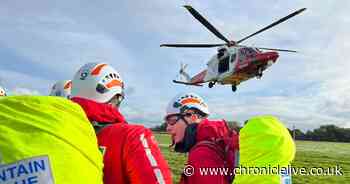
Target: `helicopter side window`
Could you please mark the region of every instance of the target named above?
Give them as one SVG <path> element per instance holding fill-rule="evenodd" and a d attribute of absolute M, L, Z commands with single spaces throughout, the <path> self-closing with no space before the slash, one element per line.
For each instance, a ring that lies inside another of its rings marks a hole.
<path fill-rule="evenodd" d="M 231 61 L 229 62 L 233 63 L 236 59 L 236 53 L 235 53 L 231 55 Z"/>
<path fill-rule="evenodd" d="M 229 70 L 229 66 L 230 58 L 231 57 L 227 56 L 223 58 L 222 57 L 219 61 L 218 70 L 219 73 L 223 73 Z"/>

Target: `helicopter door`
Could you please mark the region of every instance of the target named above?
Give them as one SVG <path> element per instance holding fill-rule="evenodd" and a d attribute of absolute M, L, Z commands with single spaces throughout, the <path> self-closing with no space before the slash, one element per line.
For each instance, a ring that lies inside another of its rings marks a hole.
<path fill-rule="evenodd" d="M 228 55 L 225 56 L 221 58 L 220 57 L 218 68 L 218 73 L 221 74 L 226 72 L 229 71 L 230 56 Z"/>

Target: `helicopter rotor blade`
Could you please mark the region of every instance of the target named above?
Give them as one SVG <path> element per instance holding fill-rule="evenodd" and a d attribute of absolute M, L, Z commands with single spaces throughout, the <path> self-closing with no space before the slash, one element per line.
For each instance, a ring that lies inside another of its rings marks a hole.
<path fill-rule="evenodd" d="M 285 52 L 290 52 L 297 53 L 297 51 L 293 50 L 282 49 L 270 48 L 258 47 L 254 47 L 256 48 L 266 50 L 280 51 Z"/>
<path fill-rule="evenodd" d="M 182 48 L 180 47 L 187 48 L 208 48 L 222 46 L 226 44 L 161 44 L 160 47 L 178 47 Z"/>
<path fill-rule="evenodd" d="M 211 24 L 197 11 L 192 7 L 193 6 L 188 5 L 183 6 L 191 13 L 194 18 L 195 18 L 211 32 L 215 35 L 220 39 L 224 41 L 228 44 L 231 42 L 224 36 Z"/>
<path fill-rule="evenodd" d="M 277 25 L 297 15 L 306 10 L 306 8 L 303 8 L 290 14 L 282 18 L 277 21 L 276 21 L 269 25 L 250 35 L 243 38 L 236 42 L 237 44 L 240 43 L 249 38 L 264 31 Z"/>

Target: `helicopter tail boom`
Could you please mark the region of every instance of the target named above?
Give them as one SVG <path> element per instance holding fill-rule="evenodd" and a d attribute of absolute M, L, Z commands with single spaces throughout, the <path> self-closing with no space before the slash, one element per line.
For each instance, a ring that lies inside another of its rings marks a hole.
<path fill-rule="evenodd" d="M 186 69 L 188 65 L 186 64 L 182 64 L 181 62 L 181 68 L 180 68 L 178 76 L 179 80 L 173 80 L 174 83 L 182 84 L 187 85 L 202 86 L 201 83 L 203 83 L 203 77 L 198 76 L 203 74 L 200 73 L 192 78 L 190 76 L 185 70 Z"/>

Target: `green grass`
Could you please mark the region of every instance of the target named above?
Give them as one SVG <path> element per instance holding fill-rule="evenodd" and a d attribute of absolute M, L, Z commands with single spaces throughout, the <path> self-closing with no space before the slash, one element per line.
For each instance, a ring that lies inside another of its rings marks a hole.
<path fill-rule="evenodd" d="M 178 183 L 178 182 L 180 179 L 183 169 L 184 166 L 187 160 L 187 154 L 182 154 L 174 152 L 170 150 L 169 146 L 171 142 L 170 136 L 169 136 L 166 134 L 155 134 L 155 136 L 159 144 L 160 148 L 168 163 L 172 171 L 173 175 L 173 183 Z"/>
<path fill-rule="evenodd" d="M 307 141 L 296 141 L 297 151 L 295 160 L 292 165 L 299 168 L 301 167 L 305 167 L 310 169 L 312 167 L 321 167 L 325 168 L 330 167 L 334 167 L 337 165 L 341 167 L 343 174 L 342 176 L 305 176 L 297 175 L 293 176 L 293 184 L 307 184 L 311 183 L 320 184 L 345 184 L 350 183 L 350 143 L 317 142 Z M 187 159 L 186 154 L 181 154 L 170 151 L 168 146 L 170 143 L 170 137 L 166 134 L 155 134 L 157 140 L 163 153 L 169 164 L 172 170 L 174 183 L 178 183 L 182 172 L 182 169 L 185 164 Z"/>
<path fill-rule="evenodd" d="M 323 167 L 323 168 L 339 166 L 342 168 L 343 176 L 303 176 L 297 175 L 293 177 L 293 183 L 299 184 L 306 183 L 313 183 L 326 184 L 333 183 L 331 184 L 340 183 L 350 183 L 350 143 L 341 143 L 323 142 L 301 141 L 296 141 L 297 149 L 296 158 L 292 166 L 299 167 L 305 167 L 309 168 L 314 167 Z"/>

